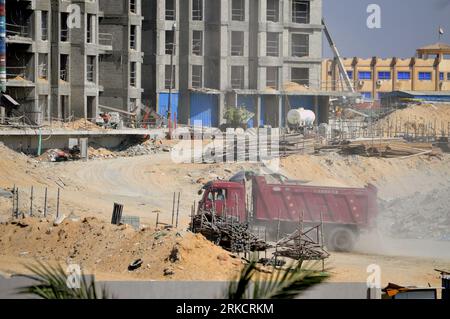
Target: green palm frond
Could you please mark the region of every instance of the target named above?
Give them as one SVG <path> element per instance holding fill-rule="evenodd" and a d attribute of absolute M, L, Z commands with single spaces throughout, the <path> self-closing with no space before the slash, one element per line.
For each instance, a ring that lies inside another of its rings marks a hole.
<path fill-rule="evenodd" d="M 70 288 L 67 283 L 67 275 L 61 266 L 50 266 L 39 261 L 35 264 L 24 265 L 31 275 L 23 274 L 19 276 L 30 279 L 36 282 L 36 284 L 26 287 L 20 288 L 19 293 L 24 294 L 31 294 L 44 299 L 108 299 L 109 297 L 105 288 L 99 290 L 94 280 L 88 280 L 84 274 L 81 274 L 80 281 L 80 288 Z"/>
<path fill-rule="evenodd" d="M 306 290 L 322 282 L 328 278 L 328 274 L 315 269 L 317 264 L 308 265 L 308 267 L 303 267 L 303 263 L 300 261 L 278 270 L 274 268 L 271 274 L 264 279 L 262 275 L 258 270 L 256 261 L 252 261 L 244 267 L 239 276 L 238 280 L 231 282 L 229 286 L 227 294 L 229 299 L 290 299 L 294 298 Z"/>

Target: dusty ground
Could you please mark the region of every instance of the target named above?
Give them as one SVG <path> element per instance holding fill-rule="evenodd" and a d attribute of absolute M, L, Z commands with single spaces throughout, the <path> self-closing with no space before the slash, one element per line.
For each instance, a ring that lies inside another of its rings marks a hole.
<path fill-rule="evenodd" d="M 282 161 L 282 171 L 292 177 L 318 185 L 352 186 L 359 187 L 369 182 L 377 185 L 382 209 L 379 222 L 378 236 L 368 237 L 359 245 L 358 252 L 347 254 L 333 253 L 328 263 L 333 273 L 332 281 L 365 281 L 367 265 L 378 263 L 383 269 L 382 283 L 393 282 L 403 284 L 438 285 L 439 279 L 433 268 L 450 269 L 450 242 L 446 239 L 450 228 L 448 197 L 450 186 L 450 156 L 445 156 L 441 159 L 422 157 L 401 160 L 352 157 L 343 157 L 336 154 L 327 154 L 318 156 L 293 156 Z M 114 201 L 124 204 L 124 214 L 140 216 L 142 224 L 154 227 L 156 209 L 160 211 L 160 221 L 169 223 L 171 219 L 173 192 L 181 192 L 180 231 L 188 224 L 190 208 L 194 201 L 199 199 L 197 193 L 204 181 L 219 177 L 225 178 L 242 169 L 256 166 L 248 164 L 219 165 L 183 164 L 173 165 L 167 152 L 148 156 L 56 164 L 38 162 L 12 152 L 0 145 L 0 188 L 11 188 L 14 184 L 20 188 L 21 210 L 26 213 L 30 210 L 30 187 L 34 186 L 34 213 L 42 213 L 44 188 L 49 188 L 49 210 L 53 217 L 56 207 L 56 188 L 61 187 L 61 213 L 83 217 L 96 216 L 99 220 L 110 221 Z M 151 231 L 136 234 L 130 229 L 108 230 L 108 235 L 100 240 L 85 240 L 90 237 L 96 238 L 95 231 L 77 230 L 65 240 L 56 228 L 46 235 L 49 225 L 43 223 L 40 235 L 26 235 L 30 227 L 9 226 L 0 230 L 0 270 L 8 273 L 20 270 L 19 263 L 35 258 L 57 259 L 65 262 L 69 258 L 79 258 L 102 279 L 160 279 L 165 278 L 180 279 L 227 279 L 239 266 L 232 257 L 224 261 L 217 258 L 223 251 L 186 232 L 180 239 L 174 231 L 168 235 L 167 244 L 152 249 L 155 233 Z M 184 263 L 174 265 L 175 275 L 167 277 L 163 273 L 165 268 L 173 265 L 165 260 L 176 241 L 182 241 Z M 11 199 L 0 198 L 0 219 L 7 220 L 11 214 Z M 130 273 L 125 269 L 131 260 L 143 257 L 145 266 L 141 271 Z M 433 241 L 417 244 L 414 240 L 433 233 Z M 189 259 L 191 255 L 207 260 L 208 268 Z M 78 250 L 74 252 L 81 243 L 89 243 L 86 256 Z M 424 210 L 429 216 L 421 220 Z M 121 250 L 124 254 L 119 256 L 113 253 Z M 398 231 L 399 224 L 406 228 Z M 154 254 L 153 249 L 159 250 L 160 254 Z"/>

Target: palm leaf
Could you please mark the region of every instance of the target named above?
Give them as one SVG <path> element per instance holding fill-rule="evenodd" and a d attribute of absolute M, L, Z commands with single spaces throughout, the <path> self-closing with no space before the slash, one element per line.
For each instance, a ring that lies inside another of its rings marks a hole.
<path fill-rule="evenodd" d="M 18 293 L 25 294 L 32 294 L 44 299 L 105 299 L 109 298 L 106 290 L 103 286 L 100 293 L 98 293 L 98 289 L 94 280 L 90 281 L 87 280 L 87 276 L 81 273 L 80 288 L 73 289 L 67 286 L 67 275 L 61 266 L 50 266 L 39 261 L 34 264 L 29 264 L 24 267 L 32 274 L 22 274 L 19 276 L 30 279 L 36 282 L 36 284 L 20 288 Z"/>
<path fill-rule="evenodd" d="M 230 283 L 227 293 L 229 299 L 291 299 L 296 297 L 306 290 L 316 285 L 321 283 L 328 278 L 328 274 L 314 269 L 316 269 L 317 264 L 313 264 L 303 267 L 303 261 L 295 262 L 282 269 L 278 270 L 274 268 L 271 274 L 266 278 L 262 278 L 262 274 L 258 270 L 256 261 L 252 260 L 243 268 L 237 280 Z"/>

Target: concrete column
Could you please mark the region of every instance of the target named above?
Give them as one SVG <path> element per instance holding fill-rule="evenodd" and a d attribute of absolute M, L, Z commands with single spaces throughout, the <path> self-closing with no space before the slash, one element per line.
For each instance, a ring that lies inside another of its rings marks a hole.
<path fill-rule="evenodd" d="M 5 123 L 5 120 L 6 112 L 4 107 L 0 107 L 0 123 L 3 124 Z"/>
<path fill-rule="evenodd" d="M 314 108 L 314 112 L 316 116 L 316 123 L 314 124 L 318 125 L 319 123 L 319 115 L 320 117 L 319 110 L 319 98 L 318 96 L 314 96 L 313 99 Z"/>
<path fill-rule="evenodd" d="M 225 105 L 226 105 L 225 101 L 226 97 L 224 92 L 220 93 L 218 97 L 219 99 L 218 108 L 219 106 L 218 114 L 219 120 L 218 118 L 219 126 L 222 124 L 225 124 L 224 114 L 225 110 Z"/>
<path fill-rule="evenodd" d="M 260 126 L 261 118 L 261 108 L 262 96 L 260 95 L 256 95 L 255 97 L 256 103 L 256 107 L 255 122 L 254 127 L 256 127 L 256 128 Z"/>
<path fill-rule="evenodd" d="M 282 96 L 281 95 L 277 95 L 277 99 L 278 111 L 278 126 L 279 128 L 284 127 L 284 123 L 282 122 L 283 116 L 282 98 Z"/>

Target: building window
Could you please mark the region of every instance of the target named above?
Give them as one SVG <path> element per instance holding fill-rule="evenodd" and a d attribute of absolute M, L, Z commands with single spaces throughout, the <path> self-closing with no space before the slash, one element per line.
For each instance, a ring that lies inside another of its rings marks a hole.
<path fill-rule="evenodd" d="M 439 76 L 439 80 L 442 81 L 444 81 L 444 72 L 440 72 Z"/>
<path fill-rule="evenodd" d="M 391 78 L 391 72 L 387 71 L 382 71 L 378 72 L 378 79 L 381 80 L 390 80 Z"/>
<path fill-rule="evenodd" d="M 87 56 L 86 73 L 86 80 L 89 82 L 95 82 L 95 56 Z"/>
<path fill-rule="evenodd" d="M 48 78 L 48 54 L 39 54 L 38 60 L 39 58 L 38 77 L 41 79 L 47 80 Z"/>
<path fill-rule="evenodd" d="M 291 71 L 291 81 L 301 85 L 304 85 L 309 86 L 309 69 L 307 68 L 292 68 Z"/>
<path fill-rule="evenodd" d="M 450 72 L 448 73 L 447 74 L 447 80 L 450 81 Z"/>
<path fill-rule="evenodd" d="M 419 80 L 427 81 L 431 81 L 432 77 L 432 76 L 431 72 L 419 72 Z"/>
<path fill-rule="evenodd" d="M 68 17 L 69 17 L 68 13 L 62 12 L 60 15 L 61 19 L 60 24 L 60 41 L 63 42 L 67 42 L 69 39 L 69 29 L 67 23 Z"/>
<path fill-rule="evenodd" d="M 171 67 L 170 65 L 166 65 L 165 68 L 165 89 L 175 89 L 175 66 Z"/>
<path fill-rule="evenodd" d="M 365 99 L 371 99 L 372 97 L 372 96 L 371 92 L 360 92 L 362 97 Z"/>
<path fill-rule="evenodd" d="M 93 22 L 93 18 L 94 20 L 95 16 L 91 14 L 87 14 L 87 20 L 86 33 L 87 43 L 93 43 L 94 36 L 94 32 L 96 32 L 92 29 L 94 28 Z"/>
<path fill-rule="evenodd" d="M 267 17 L 267 21 L 274 22 L 279 22 L 279 0 L 267 0 L 267 11 L 266 13 Z"/>
<path fill-rule="evenodd" d="M 310 22 L 310 3 L 307 1 L 292 0 L 292 22 L 297 23 L 305 24 L 309 24 Z"/>
<path fill-rule="evenodd" d="M 372 78 L 372 72 L 368 71 L 362 71 L 358 72 L 358 79 L 361 80 L 371 80 Z"/>
<path fill-rule="evenodd" d="M 231 85 L 233 89 L 244 89 L 244 76 L 245 70 L 244 66 L 231 66 Z"/>
<path fill-rule="evenodd" d="M 130 62 L 130 86 L 135 87 L 136 87 L 137 81 L 137 63 L 135 62 Z"/>
<path fill-rule="evenodd" d="M 130 12 L 135 14 L 137 13 L 136 8 L 137 8 L 136 5 L 136 0 L 130 0 L 130 3 L 129 8 Z"/>
<path fill-rule="evenodd" d="M 63 54 L 61 54 L 60 57 L 60 80 L 68 82 L 69 80 L 69 55 Z"/>
<path fill-rule="evenodd" d="M 168 55 L 176 54 L 176 52 L 174 44 L 175 31 L 170 30 L 166 30 L 165 35 L 165 53 Z"/>
<path fill-rule="evenodd" d="M 398 72 L 398 80 L 411 80 L 411 72 Z"/>
<path fill-rule="evenodd" d="M 203 19 L 203 0 L 192 0 L 192 20 L 195 21 L 202 21 Z"/>
<path fill-rule="evenodd" d="M 42 11 L 41 14 L 41 40 L 44 41 L 48 40 L 48 12 L 46 11 Z"/>
<path fill-rule="evenodd" d="M 232 31 L 231 34 L 231 55 L 234 56 L 243 56 L 244 54 L 244 32 L 242 31 Z"/>
<path fill-rule="evenodd" d="M 203 32 L 201 31 L 194 30 L 192 34 L 192 54 L 198 56 L 202 56 L 203 54 Z"/>
<path fill-rule="evenodd" d="M 266 86 L 270 88 L 278 90 L 278 67 L 266 67 Z"/>
<path fill-rule="evenodd" d="M 348 70 L 346 71 L 349 78 L 352 79 L 353 79 L 353 71 L 352 70 Z"/>
<path fill-rule="evenodd" d="M 137 40 L 136 42 L 137 36 L 136 38 L 137 30 L 137 26 L 135 25 L 131 25 L 130 28 L 130 49 L 135 50 L 137 49 Z"/>
<path fill-rule="evenodd" d="M 245 0 L 232 0 L 232 20 L 235 21 L 245 21 Z"/>
<path fill-rule="evenodd" d="M 192 68 L 192 87 L 195 88 L 202 88 L 203 86 L 203 70 L 202 66 L 198 65 L 193 65 Z"/>
<path fill-rule="evenodd" d="M 176 13 L 175 0 L 166 0 L 165 5 L 166 5 L 165 10 L 165 20 L 170 20 L 172 21 L 176 20 Z"/>
<path fill-rule="evenodd" d="M 292 54 L 290 54 L 294 57 L 302 57 L 309 56 L 309 35 L 305 34 L 292 34 L 291 42 L 292 46 Z"/>
<path fill-rule="evenodd" d="M 280 39 L 279 33 L 269 32 L 267 32 L 267 43 L 266 50 L 267 56 L 278 57 L 279 55 L 279 37 Z"/>

